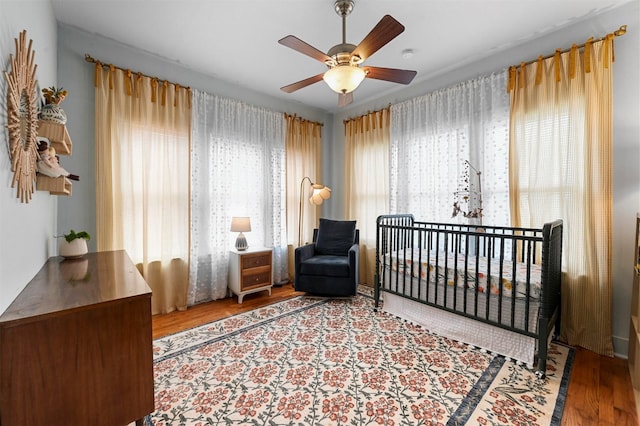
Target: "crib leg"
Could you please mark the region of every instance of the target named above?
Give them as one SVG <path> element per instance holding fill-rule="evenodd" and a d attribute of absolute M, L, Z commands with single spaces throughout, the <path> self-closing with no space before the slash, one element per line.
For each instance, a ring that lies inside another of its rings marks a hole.
<path fill-rule="evenodd" d="M 538 357 L 534 373 L 539 380 L 544 379 L 546 376 L 546 365 L 547 361 L 546 348 L 542 350 L 539 349 Z"/>
<path fill-rule="evenodd" d="M 537 368 L 535 374 L 539 379 L 543 379 L 546 375 L 546 367 L 548 352 L 548 338 L 551 331 L 549 328 L 550 324 L 549 320 L 545 317 L 541 316 L 538 320 L 538 359 Z"/>

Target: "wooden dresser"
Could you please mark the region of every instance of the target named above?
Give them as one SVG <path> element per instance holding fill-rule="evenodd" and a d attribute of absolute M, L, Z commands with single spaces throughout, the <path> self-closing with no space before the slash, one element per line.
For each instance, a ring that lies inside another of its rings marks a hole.
<path fill-rule="evenodd" d="M 90 253 L 79 259 L 65 260 L 60 257 L 51 257 L 34 278 L 23 290 L 0 318 L 0 421 L 2 425 L 124 425 L 135 421 L 141 425 L 143 417 L 154 411 L 154 392 L 151 313 L 151 291 L 125 251 Z"/>

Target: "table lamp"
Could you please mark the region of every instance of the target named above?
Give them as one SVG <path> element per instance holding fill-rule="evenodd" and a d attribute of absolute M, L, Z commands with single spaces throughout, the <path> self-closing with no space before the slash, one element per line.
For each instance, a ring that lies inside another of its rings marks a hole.
<path fill-rule="evenodd" d="M 230 230 L 233 232 L 239 232 L 236 240 L 235 247 L 238 251 L 245 251 L 248 247 L 247 241 L 243 233 L 244 232 L 250 232 L 251 230 L 250 217 L 232 217 L 231 228 Z"/>

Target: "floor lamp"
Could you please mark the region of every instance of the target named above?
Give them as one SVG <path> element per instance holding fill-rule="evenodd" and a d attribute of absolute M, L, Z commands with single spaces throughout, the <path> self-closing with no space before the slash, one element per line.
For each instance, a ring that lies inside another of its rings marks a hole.
<path fill-rule="evenodd" d="M 309 199 L 309 202 L 317 206 L 321 205 L 325 199 L 329 199 L 331 194 L 331 189 L 321 184 L 313 183 L 310 178 L 305 176 L 301 181 L 300 187 L 299 208 L 299 222 L 298 237 L 299 235 L 298 248 L 302 245 L 303 212 L 304 184 L 307 180 L 312 191 L 312 193 Z"/>

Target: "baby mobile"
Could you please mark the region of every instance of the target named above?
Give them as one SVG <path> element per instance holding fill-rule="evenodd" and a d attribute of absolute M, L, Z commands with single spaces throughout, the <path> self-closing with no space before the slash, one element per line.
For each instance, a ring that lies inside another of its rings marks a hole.
<path fill-rule="evenodd" d="M 468 160 L 465 160 L 464 171 L 461 177 L 461 180 L 458 185 L 458 190 L 454 192 L 454 197 L 452 218 L 456 217 L 458 214 L 462 214 L 465 218 L 475 219 L 479 219 L 479 225 L 482 225 L 483 209 L 482 200 L 481 171 L 477 170 Z M 477 190 L 473 187 L 475 186 L 471 179 L 471 171 L 474 172 L 477 178 Z M 464 211 L 462 205 L 467 205 L 467 211 Z"/>

